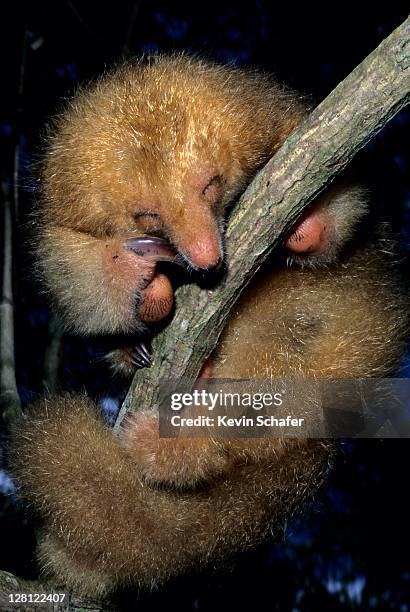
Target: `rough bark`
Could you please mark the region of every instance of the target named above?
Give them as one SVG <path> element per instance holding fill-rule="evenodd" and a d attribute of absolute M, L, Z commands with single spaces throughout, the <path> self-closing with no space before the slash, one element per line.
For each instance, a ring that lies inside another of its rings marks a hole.
<path fill-rule="evenodd" d="M 1 612 L 96 612 L 104 611 L 115 612 L 119 608 L 107 602 L 95 602 L 74 596 L 65 592 L 64 589 L 59 589 L 52 585 L 46 581 L 33 581 L 21 579 L 7 572 L 0 570 L 0 608 Z M 46 602 L 42 603 L 24 602 L 16 603 L 10 600 L 20 594 L 34 598 L 38 595 L 46 595 L 50 596 L 64 594 L 64 600 L 60 603 Z"/>

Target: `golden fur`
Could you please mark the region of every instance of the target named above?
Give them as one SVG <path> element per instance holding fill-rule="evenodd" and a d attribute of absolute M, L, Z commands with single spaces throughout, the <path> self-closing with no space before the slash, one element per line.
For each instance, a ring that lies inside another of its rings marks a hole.
<path fill-rule="evenodd" d="M 257 461 L 233 461 L 227 477 L 212 480 L 195 489 L 184 492 L 147 486 L 135 460 L 118 442 L 99 417 L 95 407 L 87 398 L 67 396 L 53 401 L 44 401 L 33 408 L 28 419 L 18 428 L 18 439 L 13 448 L 15 471 L 21 485 L 23 496 L 44 522 L 44 532 L 40 540 L 39 559 L 43 569 L 69 588 L 88 594 L 101 595 L 123 586 L 151 587 L 194 567 L 217 563 L 233 553 L 253 546 L 266 537 L 272 528 L 279 534 L 287 520 L 310 499 L 324 479 L 334 452 L 333 443 L 309 440 L 303 441 L 271 440 L 271 455 Z"/>
<path fill-rule="evenodd" d="M 340 261 L 327 269 L 278 268 L 270 261 L 246 290 L 233 311 L 210 362 L 212 377 L 223 379 L 323 379 L 383 377 L 396 372 L 405 349 L 405 339 L 408 326 L 408 299 L 405 295 L 395 259 L 396 246 L 389 236 L 389 228 L 379 223 L 377 230 L 380 235 L 364 239 L 340 256 Z M 141 412 L 123 433 L 124 443 L 137 459 L 146 479 L 153 482 L 171 483 L 177 486 L 197 483 L 223 473 L 229 473 L 232 442 L 219 446 L 209 439 L 187 438 L 158 438 L 158 418 L 151 413 Z M 320 413 L 320 402 L 314 390 L 306 390 L 306 394 L 295 398 L 292 413 L 314 421 L 315 411 Z M 256 450 L 256 459 L 263 456 L 264 442 L 244 439 L 236 443 L 235 450 L 247 456 Z"/>
<path fill-rule="evenodd" d="M 52 296 L 64 315 L 67 327 L 81 333 L 131 332 L 142 328 L 135 311 L 136 295 L 152 272 L 152 264 L 122 248 L 125 238 L 152 230 L 164 233 L 193 267 L 209 267 L 216 263 L 221 250 L 219 221 L 225 208 L 243 188 L 255 171 L 274 151 L 300 120 L 305 110 L 293 95 L 265 77 L 182 57 L 161 57 L 146 63 L 124 65 L 77 95 L 51 131 L 41 177 L 41 205 L 39 213 L 38 261 L 43 276 Z"/>
<path fill-rule="evenodd" d="M 76 96 L 52 133 L 42 173 L 43 204 L 39 219 L 39 262 L 48 285 L 69 326 L 80 332 L 135 331 L 140 325 L 135 309 L 135 291 L 156 274 L 149 265 L 124 248 L 124 237 L 150 231 L 166 235 L 190 263 L 209 268 L 219 257 L 222 212 L 307 112 L 296 96 L 267 77 L 182 57 L 160 57 L 149 64 L 126 64 Z M 88 594 L 106 594 L 120 587 L 156 585 L 192 567 L 213 564 L 262 540 L 271 530 L 280 531 L 291 515 L 310 499 L 324 479 L 335 452 L 334 443 L 317 440 L 256 439 L 252 440 L 158 439 L 157 416 L 143 412 L 126 423 L 120 440 L 103 424 L 91 402 L 84 397 L 66 396 L 37 403 L 15 427 L 10 456 L 23 497 L 44 525 L 38 554 L 42 568 L 70 588 Z M 324 217 L 332 238 L 321 256 L 294 256 L 282 268 L 272 259 L 249 287 L 234 310 L 210 364 L 214 377 L 257 378 L 344 378 L 384 376 L 394 371 L 403 353 L 407 306 L 396 267 L 393 242 L 383 224 L 365 221 L 367 206 L 362 189 L 340 186 L 327 192 L 312 210 Z M 311 397 L 300 398 L 303 408 L 311 410 Z M 142 211 L 161 215 L 140 217 Z"/>

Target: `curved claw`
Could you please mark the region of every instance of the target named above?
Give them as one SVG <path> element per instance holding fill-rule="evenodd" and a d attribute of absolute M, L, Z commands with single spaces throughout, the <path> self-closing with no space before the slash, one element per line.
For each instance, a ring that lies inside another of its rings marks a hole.
<path fill-rule="evenodd" d="M 142 340 L 140 343 L 129 349 L 130 359 L 134 366 L 138 368 L 151 367 L 152 363 L 152 358 L 150 352 L 145 343 Z"/>
<path fill-rule="evenodd" d="M 138 347 L 141 352 L 151 364 L 152 361 L 152 357 L 150 351 L 147 346 L 143 341 L 141 341 L 138 346 Z"/>

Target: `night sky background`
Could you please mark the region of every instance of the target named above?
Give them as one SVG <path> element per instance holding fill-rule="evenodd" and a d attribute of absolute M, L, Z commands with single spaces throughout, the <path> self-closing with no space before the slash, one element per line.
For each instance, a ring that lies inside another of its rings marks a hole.
<path fill-rule="evenodd" d="M 64 99 L 74 92 L 79 83 L 89 80 L 120 59 L 155 51 L 187 50 L 218 61 L 262 67 L 318 103 L 407 16 L 405 2 L 388 3 L 382 8 L 371 7 L 363 15 L 339 2 L 327 8 L 311 7 L 303 14 L 297 5 L 253 0 L 244 3 L 226 2 L 188 3 L 151 0 L 98 3 L 62 0 L 58 2 L 11 2 L 2 6 L 2 87 L 0 127 L 1 182 L 11 190 L 15 147 L 19 143 L 19 216 L 15 247 L 16 358 L 19 390 L 24 404 L 42 393 L 44 354 L 47 343 L 49 315 L 46 302 L 33 278 L 30 256 L 29 214 L 35 204 L 35 161 L 41 150 L 41 134 L 47 119 L 58 111 Z M 409 498 L 406 494 L 409 445 L 407 440 L 342 441 L 340 457 L 328 483 L 306 515 L 291 525 L 285 541 L 267 544 L 251 554 L 243 555 L 229 571 L 184 578 L 164 590 L 140 598 L 138 610 L 196 610 L 243 609 L 292 611 L 341 610 L 410 610 Z M 375 205 L 387 208 L 407 250 L 410 243 L 410 116 L 408 110 L 400 113 L 359 155 L 354 165 L 363 182 L 371 188 Z M 110 407 L 124 390 L 107 372 L 97 346 L 77 338 L 65 337 L 61 348 L 60 387 L 86 391 Z M 0 472 L 0 567 L 22 576 L 33 576 L 33 534 L 17 501 L 6 472 Z M 404 362 L 400 375 L 409 376 L 410 368 Z"/>

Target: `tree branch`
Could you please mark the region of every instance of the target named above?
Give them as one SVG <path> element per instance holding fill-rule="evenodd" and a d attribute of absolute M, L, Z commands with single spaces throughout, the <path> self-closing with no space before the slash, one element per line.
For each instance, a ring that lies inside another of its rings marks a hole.
<path fill-rule="evenodd" d="M 153 341 L 154 361 L 152 368 L 137 371 L 114 427 L 117 432 L 128 411 L 158 407 L 158 381 L 186 379 L 193 382 L 205 360 L 215 347 L 229 313 L 240 294 L 285 233 L 304 211 L 311 200 L 316 196 L 345 168 L 355 155 L 409 101 L 410 69 L 410 18 L 408 18 L 340 84 L 309 116 L 291 136 L 250 185 L 232 213 L 226 237 L 228 271 L 221 284 L 210 292 L 191 285 L 179 289 L 176 295 L 177 307 L 173 322 Z"/>
<path fill-rule="evenodd" d="M 118 610 L 117 606 L 106 601 L 102 602 L 96 602 L 91 600 L 66 593 L 63 589 L 59 589 L 47 582 L 38 580 L 34 581 L 21 579 L 7 572 L 0 570 L 0 610 L 3 612 L 37 612 L 45 610 L 57 612 L 114 612 Z M 35 599 L 37 594 L 49 596 L 65 594 L 64 598 L 62 602 L 52 602 L 36 603 L 32 602 L 10 601 L 13 597 L 20 594 L 30 596 Z"/>
<path fill-rule="evenodd" d="M 27 35 L 27 10 L 24 6 L 24 24 L 22 36 L 20 66 L 17 96 L 17 103 L 14 134 L 15 134 L 15 141 L 13 161 L 13 202 L 11 203 L 9 190 L 4 182 L 2 186 L 3 226 L 3 262 L 2 287 L 0 309 L 0 414 L 3 421 L 7 422 L 21 411 L 21 404 L 17 389 L 15 371 L 14 336 L 14 308 L 13 285 L 13 221 L 18 218 L 19 204 L 20 145 L 23 104 L 24 83 L 26 63 Z"/>
<path fill-rule="evenodd" d="M 12 279 L 13 261 L 12 257 L 13 245 L 13 222 L 12 207 L 7 187 L 3 183 L 2 188 L 3 232 L 3 257 L 2 282 L 0 308 L 0 413 L 5 422 L 12 418 L 21 412 L 21 405 L 16 383 L 14 345 L 14 307 Z"/>
<path fill-rule="evenodd" d="M 62 346 L 63 328 L 61 324 L 60 319 L 55 312 L 51 312 L 48 325 L 48 341 L 45 351 L 43 373 L 43 389 L 50 394 L 56 393 L 58 389 L 58 377 L 60 365 L 60 355 Z"/>

